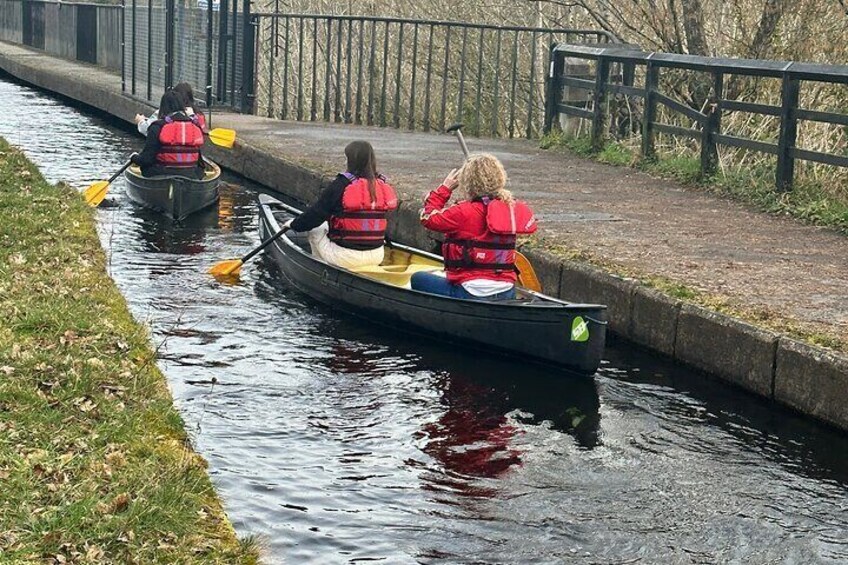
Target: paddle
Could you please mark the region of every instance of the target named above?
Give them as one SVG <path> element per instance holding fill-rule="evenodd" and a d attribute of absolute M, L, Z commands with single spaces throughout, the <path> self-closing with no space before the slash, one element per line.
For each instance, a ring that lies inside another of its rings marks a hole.
<path fill-rule="evenodd" d="M 516 250 L 515 255 L 515 266 L 518 273 L 518 281 L 520 285 L 527 289 L 537 292 L 542 292 L 541 284 L 530 261 L 523 254 Z M 455 133 L 466 159 L 469 157 L 469 151 L 464 139 L 461 129 L 464 124 L 456 123 L 446 129 L 446 133 Z"/>
<path fill-rule="evenodd" d="M 289 230 L 289 227 L 283 227 L 267 240 L 246 255 L 239 259 L 235 259 L 222 261 L 210 268 L 208 272 L 216 278 L 238 278 L 240 271 L 242 265 L 280 237 Z"/>
<path fill-rule="evenodd" d="M 109 185 L 119 176 L 133 163 L 129 159 L 119 170 L 106 181 L 99 181 L 92 184 L 83 192 L 83 196 L 86 202 L 87 203 L 92 206 L 98 206 L 105 198 Z"/>
<path fill-rule="evenodd" d="M 213 144 L 227 148 L 232 148 L 236 138 L 236 134 L 235 130 L 222 128 L 215 128 L 208 132 L 209 139 Z"/>

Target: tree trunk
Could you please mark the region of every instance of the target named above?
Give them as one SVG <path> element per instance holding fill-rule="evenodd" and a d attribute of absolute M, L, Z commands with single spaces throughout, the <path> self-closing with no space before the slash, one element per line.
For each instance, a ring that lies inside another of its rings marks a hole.
<path fill-rule="evenodd" d="M 681 0 L 684 32 L 686 36 L 687 50 L 689 54 L 695 55 L 708 56 L 709 52 L 705 35 L 704 26 L 704 21 L 701 0 Z"/>

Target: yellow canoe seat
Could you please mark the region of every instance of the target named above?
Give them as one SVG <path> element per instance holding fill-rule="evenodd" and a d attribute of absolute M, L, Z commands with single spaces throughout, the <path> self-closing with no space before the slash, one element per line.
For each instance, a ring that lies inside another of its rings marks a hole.
<path fill-rule="evenodd" d="M 387 265 L 358 267 L 350 269 L 357 274 L 396 286 L 403 287 L 409 287 L 411 277 L 414 273 L 423 271 L 430 272 L 441 270 L 439 266 L 420 264 L 410 264 L 408 265 Z"/>

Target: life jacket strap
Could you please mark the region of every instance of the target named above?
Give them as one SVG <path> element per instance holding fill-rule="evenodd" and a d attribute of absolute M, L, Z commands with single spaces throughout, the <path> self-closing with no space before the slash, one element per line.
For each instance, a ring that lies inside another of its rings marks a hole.
<path fill-rule="evenodd" d="M 461 239 L 447 238 L 444 243 L 458 245 L 467 248 L 493 249 L 496 250 L 514 250 L 516 247 L 516 243 L 514 240 L 510 242 L 494 242 L 478 241 L 467 239 Z"/>

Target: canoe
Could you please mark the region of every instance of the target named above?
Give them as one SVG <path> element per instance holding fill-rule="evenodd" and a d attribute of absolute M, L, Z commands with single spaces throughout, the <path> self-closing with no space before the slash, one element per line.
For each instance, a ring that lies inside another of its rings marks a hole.
<path fill-rule="evenodd" d="M 145 207 L 161 212 L 178 221 L 193 213 L 206 208 L 217 202 L 221 171 L 219 165 L 205 158 L 207 165 L 205 178 L 201 180 L 178 176 L 142 177 L 139 167 L 132 165 L 125 173 L 127 194 L 131 200 Z"/>
<path fill-rule="evenodd" d="M 331 265 L 311 255 L 305 235 L 288 232 L 265 249 L 284 277 L 295 287 L 316 300 L 376 323 L 385 324 L 404 331 L 421 333 L 488 353 L 517 357 L 524 361 L 556 366 L 578 374 L 590 375 L 596 372 L 604 350 L 607 324 L 606 305 L 571 303 L 518 287 L 515 300 L 491 302 L 450 298 L 412 290 L 408 283 L 413 272 L 442 270 L 442 257 L 394 242 L 386 248 L 386 257 L 382 265 L 353 271 Z M 264 242 L 278 231 L 283 221 L 301 212 L 264 193 L 259 196 L 260 236 Z"/>

